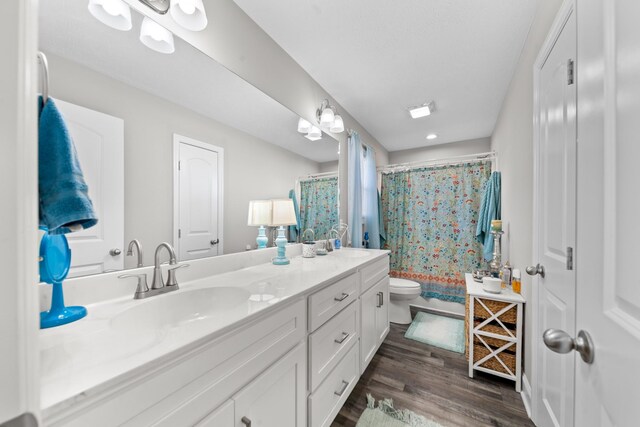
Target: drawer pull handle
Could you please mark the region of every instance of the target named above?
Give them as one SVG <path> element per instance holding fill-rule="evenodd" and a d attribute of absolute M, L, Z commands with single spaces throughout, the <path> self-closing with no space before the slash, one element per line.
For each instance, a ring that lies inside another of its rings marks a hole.
<path fill-rule="evenodd" d="M 344 300 L 349 297 L 349 294 L 347 293 L 342 293 L 341 297 L 334 297 L 334 300 L 340 302 Z"/>
<path fill-rule="evenodd" d="M 334 394 L 338 396 L 342 396 L 347 388 L 349 384 L 349 382 L 343 380 L 342 382 L 342 386 L 340 390 L 334 392 Z"/>
<path fill-rule="evenodd" d="M 383 306 L 384 304 L 384 294 L 383 292 L 379 292 L 377 293 L 378 297 L 378 304 L 377 306 L 378 308 Z"/>
<path fill-rule="evenodd" d="M 252 422 L 251 421 L 250 419 L 244 416 L 241 418 L 241 422 L 247 427 L 251 427 Z"/>
<path fill-rule="evenodd" d="M 341 338 L 337 339 L 334 340 L 335 343 L 342 344 L 350 335 L 349 333 L 343 332 Z"/>

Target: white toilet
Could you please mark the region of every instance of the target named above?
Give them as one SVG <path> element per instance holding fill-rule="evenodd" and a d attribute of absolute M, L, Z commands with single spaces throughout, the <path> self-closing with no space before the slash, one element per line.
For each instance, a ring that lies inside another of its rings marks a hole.
<path fill-rule="evenodd" d="M 421 293 L 421 287 L 419 283 L 405 279 L 395 278 L 390 278 L 390 297 L 389 318 L 390 322 L 400 324 L 408 324 L 412 322 L 412 319 L 410 311 L 410 302 L 416 299 Z"/>

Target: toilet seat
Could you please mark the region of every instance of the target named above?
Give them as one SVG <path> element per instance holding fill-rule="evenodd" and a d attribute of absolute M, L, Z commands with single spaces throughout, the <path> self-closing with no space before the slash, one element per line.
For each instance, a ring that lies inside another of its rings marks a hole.
<path fill-rule="evenodd" d="M 390 293 L 400 295 L 406 295 L 419 294 L 421 288 L 419 283 L 412 281 L 404 279 L 396 278 L 390 278 Z"/>

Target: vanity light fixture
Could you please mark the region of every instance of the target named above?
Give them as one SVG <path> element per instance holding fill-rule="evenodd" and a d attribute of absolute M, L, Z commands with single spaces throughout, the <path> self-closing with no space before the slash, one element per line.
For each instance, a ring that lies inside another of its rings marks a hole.
<path fill-rule="evenodd" d="M 89 0 L 88 9 L 91 14 L 102 23 L 112 28 L 123 31 L 129 31 L 132 27 L 132 21 L 130 7 L 122 0 Z"/>
<path fill-rule="evenodd" d="M 437 138 L 438 136 L 438 135 L 434 133 L 431 133 L 426 136 L 427 141 L 428 140 L 433 140 Z"/>
<path fill-rule="evenodd" d="M 202 0 L 172 0 L 171 4 L 170 13 L 172 17 L 178 24 L 186 29 L 193 31 L 200 31 L 206 28 L 208 24 L 208 21 Z"/>
<path fill-rule="evenodd" d="M 175 50 L 173 35 L 170 31 L 166 29 L 154 21 L 147 17 L 144 17 L 140 31 L 140 40 L 143 44 L 151 49 L 161 53 L 169 54 L 174 52 Z"/>
<path fill-rule="evenodd" d="M 418 106 L 408 107 L 409 112 L 412 118 L 415 119 L 423 117 L 428 116 L 433 112 L 434 108 L 434 102 L 430 102 Z"/>
<path fill-rule="evenodd" d="M 336 108 L 329 103 L 328 99 L 324 99 L 319 107 L 316 112 L 316 117 L 317 121 L 321 127 L 329 130 L 329 132 L 336 133 L 340 133 L 344 131 L 344 123 L 342 117 L 337 113 Z"/>

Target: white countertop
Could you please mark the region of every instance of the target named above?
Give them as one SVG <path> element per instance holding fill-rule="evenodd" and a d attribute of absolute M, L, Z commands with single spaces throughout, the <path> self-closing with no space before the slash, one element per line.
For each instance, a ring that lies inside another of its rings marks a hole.
<path fill-rule="evenodd" d="M 485 291 L 483 289 L 482 283 L 477 282 L 473 279 L 473 275 L 470 273 L 466 273 L 465 278 L 467 290 L 467 294 L 477 297 L 485 298 L 500 301 L 515 303 L 525 303 L 526 301 L 522 295 L 515 292 L 511 288 L 503 289 L 501 293 L 493 293 Z"/>
<path fill-rule="evenodd" d="M 370 254 L 363 257 L 342 256 L 336 251 L 325 256 L 307 259 L 298 256 L 291 258 L 291 265 L 281 266 L 266 263 L 180 283 L 180 290 L 142 300 L 132 300 L 133 293 L 118 298 L 86 305 L 88 313 L 87 317 L 72 324 L 40 331 L 41 355 L 41 405 L 45 414 L 59 411 L 126 379 L 137 376 L 151 363 L 170 359 L 243 324 L 278 309 L 285 304 L 309 294 L 338 279 L 354 272 L 360 267 L 388 255 L 388 250 L 367 250 Z M 148 327 L 114 328 L 114 318 L 131 308 L 161 298 L 170 299 L 179 294 L 213 287 L 231 287 L 245 290 L 246 300 L 238 306 L 214 315 L 199 318 L 194 322 L 184 322 L 178 326 L 153 329 L 150 334 Z M 343 248 L 342 253 L 356 250 Z"/>

